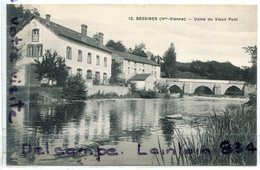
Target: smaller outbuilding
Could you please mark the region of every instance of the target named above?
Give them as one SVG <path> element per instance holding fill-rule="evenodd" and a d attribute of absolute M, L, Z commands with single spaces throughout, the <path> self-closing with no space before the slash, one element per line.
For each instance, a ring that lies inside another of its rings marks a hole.
<path fill-rule="evenodd" d="M 156 84 L 157 78 L 153 75 L 155 74 L 136 74 L 136 75 L 129 79 L 129 81 L 136 84 L 136 88 L 139 90 L 146 90 L 144 91 L 152 90 L 156 90 Z"/>

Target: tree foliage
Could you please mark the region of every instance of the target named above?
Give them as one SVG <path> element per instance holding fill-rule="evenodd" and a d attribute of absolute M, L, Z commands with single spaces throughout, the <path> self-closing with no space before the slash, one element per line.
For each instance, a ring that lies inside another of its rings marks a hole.
<path fill-rule="evenodd" d="M 254 46 L 243 47 L 244 50 L 245 48 L 245 53 L 247 53 L 251 56 L 251 60 L 252 66 L 250 67 L 244 67 L 244 77 L 243 77 L 245 81 L 249 82 L 247 83 L 256 84 L 257 82 L 257 47 L 256 45 Z"/>
<path fill-rule="evenodd" d="M 123 52 L 126 52 L 126 47 L 121 43 L 123 42 L 119 41 L 115 42 L 114 40 L 109 40 L 106 45 L 106 47 L 109 47 L 115 50 Z"/>
<path fill-rule="evenodd" d="M 39 81 L 46 80 L 49 85 L 50 83 L 55 81 L 57 82 L 57 86 L 61 86 L 65 83 L 66 79 L 68 76 L 68 71 L 65 63 L 65 59 L 59 56 L 58 55 L 56 51 L 52 53 L 50 50 L 46 50 L 46 51 L 43 57 L 38 58 L 34 60 L 36 62 L 33 64 L 35 67 L 35 72 L 38 76 L 37 77 Z"/>
<path fill-rule="evenodd" d="M 86 100 L 87 92 L 87 88 L 85 84 L 85 81 L 80 74 L 76 74 L 76 75 L 69 76 L 64 87 L 63 88 L 63 95 L 65 99 L 72 100 Z"/>
<path fill-rule="evenodd" d="M 8 4 L 7 7 L 7 24 L 10 24 L 11 20 L 15 17 L 16 17 L 20 18 L 18 19 L 20 23 L 22 23 L 29 18 L 34 15 L 36 16 L 40 16 L 40 14 L 38 10 L 38 9 L 35 8 L 29 9 L 24 8 L 22 5 L 17 6 L 17 7 L 13 4 Z"/>
<path fill-rule="evenodd" d="M 197 60 L 195 61 L 190 62 L 192 63 L 177 63 L 178 75 L 180 71 L 181 72 L 183 73 L 186 72 L 190 74 L 195 74 L 202 78 L 209 79 L 228 80 L 243 80 L 245 72 L 245 70 L 241 68 L 235 66 L 229 62 L 219 63 L 221 62 L 214 61 L 210 61 L 204 62 Z"/>
<path fill-rule="evenodd" d="M 120 78 L 119 76 L 122 72 L 121 68 L 121 64 L 119 62 L 113 61 L 112 63 L 111 70 L 111 74 L 110 81 L 109 79 L 110 84 L 115 84 L 120 83 Z"/>
<path fill-rule="evenodd" d="M 142 43 L 138 45 L 135 45 L 135 47 L 132 51 L 131 47 L 129 50 L 129 53 L 143 57 L 147 58 L 147 53 L 145 51 L 146 48 L 144 43 Z"/>
<path fill-rule="evenodd" d="M 173 43 L 171 43 L 171 45 L 165 53 L 164 58 L 164 63 L 162 65 L 162 71 L 165 72 L 166 76 L 167 77 L 172 78 L 176 77 L 177 69 L 176 59 L 176 55 L 175 48 Z"/>
<path fill-rule="evenodd" d="M 257 63 L 257 46 L 255 45 L 256 46 L 250 46 L 244 47 L 242 48 L 246 51 L 244 52 L 247 53 L 251 56 L 251 63 L 254 65 L 258 64 Z"/>

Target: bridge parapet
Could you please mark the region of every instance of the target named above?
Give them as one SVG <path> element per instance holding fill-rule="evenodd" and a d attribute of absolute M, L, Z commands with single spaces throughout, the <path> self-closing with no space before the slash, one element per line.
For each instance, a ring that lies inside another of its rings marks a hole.
<path fill-rule="evenodd" d="M 161 78 L 158 82 L 162 83 L 160 84 L 165 84 L 169 88 L 172 86 L 177 86 L 186 94 L 194 94 L 195 90 L 200 87 L 204 87 L 210 89 L 214 95 L 224 95 L 229 88 L 234 87 L 244 92 L 245 81 L 225 80 L 219 80 L 199 79 L 190 79 L 170 78 Z"/>

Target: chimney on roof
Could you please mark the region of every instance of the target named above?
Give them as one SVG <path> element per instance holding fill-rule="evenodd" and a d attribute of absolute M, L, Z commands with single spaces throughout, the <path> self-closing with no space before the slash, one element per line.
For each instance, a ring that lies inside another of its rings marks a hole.
<path fill-rule="evenodd" d="M 99 39 L 99 45 L 103 45 L 103 40 L 104 34 L 100 32 L 98 33 Z"/>
<path fill-rule="evenodd" d="M 93 38 L 97 40 L 99 44 L 99 46 L 102 46 L 103 44 L 103 40 L 104 34 L 100 32 L 95 34 L 94 34 Z"/>
<path fill-rule="evenodd" d="M 154 56 L 153 55 L 151 52 L 147 51 L 147 59 L 152 60 L 150 59 Z"/>
<path fill-rule="evenodd" d="M 49 23 L 50 23 L 50 16 L 51 18 L 50 14 L 46 14 L 46 22 Z"/>
<path fill-rule="evenodd" d="M 82 40 L 86 40 L 87 36 L 87 30 L 88 26 L 84 24 L 82 24 L 81 27 L 81 34 Z"/>

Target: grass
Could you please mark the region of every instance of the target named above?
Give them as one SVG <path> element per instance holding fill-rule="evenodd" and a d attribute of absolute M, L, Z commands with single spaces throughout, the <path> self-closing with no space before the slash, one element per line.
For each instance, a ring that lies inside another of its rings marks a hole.
<path fill-rule="evenodd" d="M 95 94 L 88 96 L 88 99 L 99 99 L 116 98 L 157 98 L 158 96 L 158 95 L 155 91 L 147 90 L 149 91 L 142 90 L 138 90 L 140 91 L 130 92 L 125 95 L 118 95 L 118 94 L 114 92 L 106 93 L 99 91 Z"/>
<path fill-rule="evenodd" d="M 257 162 L 257 152 L 253 150 L 252 146 L 256 147 L 257 140 L 256 131 L 256 101 L 256 97 L 252 97 L 254 101 L 251 100 L 245 104 L 242 105 L 238 108 L 226 108 L 226 109 L 221 116 L 216 116 L 208 117 L 208 125 L 206 129 L 202 132 L 198 127 L 197 131 L 197 135 L 186 136 L 177 129 L 175 129 L 176 138 L 172 142 L 173 147 L 176 151 L 176 154 L 171 155 L 171 161 L 170 165 L 193 165 L 216 166 L 220 165 L 233 166 L 237 165 L 242 166 L 255 166 Z M 179 144 L 183 148 L 190 148 L 194 151 L 198 150 L 199 152 L 191 154 L 185 154 L 178 151 Z M 156 157 L 157 163 L 159 165 L 167 165 L 165 162 L 165 156 L 160 152 L 161 157 Z M 209 149 L 210 153 L 202 152 L 201 148 L 203 147 Z M 161 148 L 161 144 L 158 137 L 158 147 Z M 222 141 L 227 141 L 221 146 Z"/>
<path fill-rule="evenodd" d="M 114 98 L 119 98 L 122 96 L 120 96 L 116 93 L 111 93 L 113 92 L 109 93 L 106 93 L 98 91 L 97 93 L 92 95 L 88 96 L 88 99 L 99 99 Z"/>

